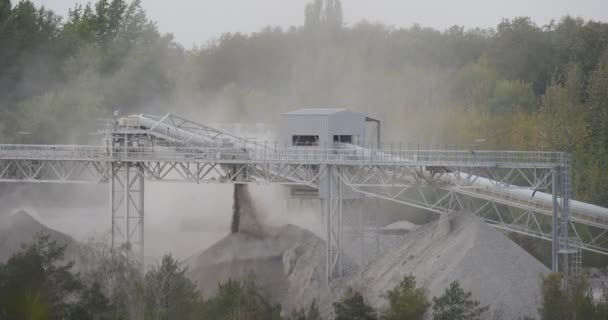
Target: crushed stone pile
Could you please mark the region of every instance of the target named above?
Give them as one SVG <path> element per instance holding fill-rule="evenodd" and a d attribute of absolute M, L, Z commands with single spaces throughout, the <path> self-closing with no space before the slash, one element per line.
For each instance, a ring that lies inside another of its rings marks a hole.
<path fill-rule="evenodd" d="M 293 225 L 287 225 L 279 228 L 266 228 L 266 232 L 263 236 L 246 232 L 232 233 L 203 252 L 192 257 L 186 261 L 188 268 L 188 277 L 196 283 L 204 297 L 208 297 L 214 294 L 217 290 L 218 283 L 223 283 L 230 279 L 243 279 L 254 273 L 256 282 L 262 291 L 275 301 L 279 302 L 287 309 L 310 303 L 315 298 L 318 302 L 325 293 L 324 276 L 325 259 L 324 255 L 325 243 L 311 232 Z"/>
<path fill-rule="evenodd" d="M 279 227 L 271 227 L 265 224 L 264 220 L 256 209 L 246 185 L 236 184 L 234 188 L 234 204 L 230 234 L 202 252 L 184 261 L 188 267 L 188 277 L 194 281 L 205 298 L 217 293 L 218 285 L 232 279 L 245 279 L 253 274 L 259 288 L 273 300 L 280 303 L 287 310 L 308 305 L 313 301 L 327 301 L 328 288 L 325 284 L 325 242 L 312 232 L 293 225 L 286 225 Z M 347 260 L 349 266 L 355 265 Z"/>
<path fill-rule="evenodd" d="M 235 186 L 233 216 L 230 234 L 209 248 L 187 260 L 188 275 L 197 285 L 205 298 L 217 293 L 217 285 L 230 279 L 242 279 L 254 274 L 258 285 L 270 298 L 282 304 L 284 310 L 305 307 L 315 299 L 323 316 L 332 316 L 332 302 L 338 299 L 348 287 L 352 287 L 363 293 L 367 300 L 379 310 L 386 306 L 385 293 L 399 283 L 405 275 L 413 274 L 419 286 L 427 288 L 429 298 L 440 296 L 453 280 L 457 280 L 464 289 L 472 292 L 473 298 L 490 307 L 487 319 L 518 319 L 526 316 L 538 319 L 538 308 L 540 304 L 542 277 L 550 273 L 549 269 L 520 247 L 500 231 L 488 225 L 481 219 L 465 213 L 442 216 L 439 220 L 420 226 L 402 222 L 397 224 L 398 229 L 408 229 L 404 236 L 382 235 L 383 239 L 390 239 L 391 247 L 381 252 L 361 269 L 353 263 L 353 254 L 344 256 L 346 275 L 332 283 L 329 288 L 325 283 L 325 242 L 310 231 L 291 225 L 268 227 L 258 214 L 245 185 Z M 352 243 L 345 239 L 345 252 L 365 244 Z"/>
<path fill-rule="evenodd" d="M 13 213 L 5 214 L 0 214 L 0 262 L 4 262 L 14 254 L 20 250 L 23 244 L 27 244 L 35 239 L 36 235 L 40 234 L 49 235 L 51 241 L 55 241 L 60 245 L 66 246 L 66 250 L 65 254 L 66 258 L 74 257 L 78 249 L 76 241 L 69 236 L 53 229 L 47 227 L 39 222 L 24 210 L 19 210 Z"/>
<path fill-rule="evenodd" d="M 525 316 L 538 318 L 538 306 L 540 306 L 542 277 L 548 274 L 550 270 L 502 233 L 488 225 L 480 219 L 467 214 L 460 214 L 449 217 L 443 217 L 406 235 L 402 244 L 371 264 L 355 279 L 348 284 L 362 290 L 374 306 L 381 307 L 387 304 L 381 295 L 392 288 L 406 275 L 411 274 L 415 276 L 418 285 L 427 288 L 429 297 L 440 296 L 452 281 L 457 280 L 464 289 L 472 292 L 473 298 L 490 307 L 488 318 L 519 319 Z"/>

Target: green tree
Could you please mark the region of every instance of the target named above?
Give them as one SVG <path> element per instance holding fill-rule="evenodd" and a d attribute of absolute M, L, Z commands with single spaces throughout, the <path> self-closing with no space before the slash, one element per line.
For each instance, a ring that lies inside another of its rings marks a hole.
<path fill-rule="evenodd" d="M 582 274 L 570 280 L 569 289 L 569 298 L 571 307 L 572 319 L 593 319 L 596 307 L 595 302 L 590 290 L 587 278 L 584 274 Z"/>
<path fill-rule="evenodd" d="M 465 292 L 459 285 L 458 281 L 453 281 L 442 296 L 433 298 L 433 320 L 479 320 L 484 313 L 488 310 L 488 306 L 480 307 L 480 302 L 479 302 L 471 298 L 472 294 L 471 292 Z"/>
<path fill-rule="evenodd" d="M 91 286 L 84 289 L 81 294 L 81 301 L 75 306 L 72 309 L 69 313 L 71 319 L 111 320 L 120 319 L 115 312 L 114 307 L 110 302 L 108 298 L 103 294 L 101 286 L 98 282 L 94 282 Z"/>
<path fill-rule="evenodd" d="M 543 279 L 542 295 L 542 302 L 539 311 L 542 320 L 565 320 L 588 319 L 605 319 L 606 311 L 601 299 L 597 303 L 594 299 L 591 293 L 586 275 L 581 275 L 577 277 L 569 279 L 567 290 L 563 285 L 563 275 L 558 273 L 553 273 Z"/>
<path fill-rule="evenodd" d="M 586 129 L 585 120 L 584 106 L 581 101 L 583 94 L 583 75 L 579 65 L 571 65 L 562 81 L 558 78 L 554 78 L 551 84 L 541 98 L 541 106 L 540 111 L 541 115 L 540 128 L 539 133 L 542 140 L 542 147 L 553 150 L 563 150 L 571 153 L 577 150 L 577 147 L 581 146 L 586 138 Z"/>
<path fill-rule="evenodd" d="M 23 246 L 21 250 L 10 257 L 6 264 L 0 264 L 0 318 L 13 320 L 28 319 L 109 319 L 111 305 L 101 292 L 99 284 L 95 284 L 89 287 L 84 286 L 78 277 L 71 271 L 73 262 L 63 262 L 65 248 L 50 240 L 48 235 L 39 235 L 30 243 Z"/>
<path fill-rule="evenodd" d="M 585 191 L 589 200 L 599 205 L 608 206 L 608 97 L 608 49 L 605 55 L 607 57 L 603 63 L 592 73 L 589 81 L 588 94 L 587 109 L 585 113 L 588 127 L 589 140 L 588 143 L 589 147 L 585 155 L 587 160 L 585 164 L 587 169 L 585 185 L 590 189 Z"/>
<path fill-rule="evenodd" d="M 496 37 L 492 41 L 492 45 L 490 51 L 491 62 L 509 79 L 513 80 L 517 79 L 528 83 L 532 83 L 532 88 L 536 94 L 541 94 L 544 90 L 550 79 L 555 59 L 554 60 L 555 53 L 550 41 L 550 37 L 528 17 L 518 17 L 511 20 L 507 19 L 498 24 Z"/>
<path fill-rule="evenodd" d="M 3 310 L 3 316 L 7 319 L 58 319 L 68 317 L 70 305 L 66 298 L 78 292 L 81 287 L 79 282 L 70 272 L 73 263 L 62 263 L 64 248 L 49 240 L 49 236 L 39 236 L 31 243 L 24 246 L 21 251 L 12 256 L 5 264 L 0 266 L 0 310 Z"/>
<path fill-rule="evenodd" d="M 384 320 L 416 320 L 423 319 L 425 313 L 430 306 L 425 290 L 422 288 L 417 288 L 415 278 L 411 275 L 409 275 L 404 277 L 398 286 L 387 292 L 386 297 L 389 302 L 389 308 L 382 313 L 380 318 Z"/>
<path fill-rule="evenodd" d="M 274 303 L 260 292 L 256 285 L 253 276 L 251 276 L 243 281 L 229 280 L 225 283 L 219 284 L 218 290 L 217 294 L 208 300 L 204 301 L 199 316 L 203 319 L 232 320 L 280 320 L 281 306 Z"/>
<path fill-rule="evenodd" d="M 201 297 L 194 284 L 185 276 L 186 268 L 180 268 L 177 261 L 170 255 L 165 255 L 162 259 L 161 263 L 153 269 L 147 272 L 144 280 L 145 284 L 145 294 L 146 318 L 154 320 L 182 319 L 186 320 L 196 318 L 196 313 L 199 307 L 201 301 Z"/>
<path fill-rule="evenodd" d="M 321 320 L 321 318 L 319 310 L 317 305 L 316 300 L 313 300 L 308 309 L 302 308 L 298 310 L 292 311 L 288 317 L 287 316 L 286 320 Z"/>
<path fill-rule="evenodd" d="M 568 319 L 569 303 L 568 295 L 562 291 L 562 284 L 563 278 L 561 274 L 555 273 L 549 275 L 543 280 L 542 293 L 542 302 L 539 311 L 542 320 L 549 320 Z"/>
<path fill-rule="evenodd" d="M 335 320 L 373 320 L 377 319 L 376 311 L 369 305 L 368 305 L 363 297 L 359 292 L 355 291 L 351 288 L 349 288 L 340 301 L 333 303 L 335 315 Z"/>
<path fill-rule="evenodd" d="M 340 0 L 315 0 L 315 1 L 308 3 L 305 8 L 305 26 L 309 28 L 329 28 L 338 29 L 342 27 L 343 23 L 343 18 L 342 5 Z"/>

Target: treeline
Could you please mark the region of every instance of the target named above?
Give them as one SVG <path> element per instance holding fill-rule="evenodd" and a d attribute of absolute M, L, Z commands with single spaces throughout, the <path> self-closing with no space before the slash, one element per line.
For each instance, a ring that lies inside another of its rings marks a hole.
<path fill-rule="evenodd" d="M 317 0 L 304 7 L 305 25 L 285 29 L 269 27 L 253 34 L 227 33 L 196 48 L 186 49 L 174 42 L 171 35 L 163 35 L 147 17 L 139 1 L 99 0 L 89 5 L 76 5 L 63 20 L 52 12 L 26 1 L 11 4 L 10 0 L 0 0 L 0 133 L 4 142 L 82 142 L 90 139 L 97 118 L 109 116 L 113 110 L 184 113 L 202 121 L 277 122 L 281 112 L 301 106 L 346 107 L 386 119 L 385 141 L 409 143 L 441 143 L 470 144 L 480 140 L 482 148 L 567 151 L 573 154 L 574 190 L 577 199 L 608 207 L 608 24 L 568 16 L 542 27 L 525 17 L 503 20 L 494 29 L 467 29 L 457 26 L 441 31 L 416 25 L 405 29 L 362 21 L 346 28 L 342 20 L 342 3 L 338 0 Z"/>
<path fill-rule="evenodd" d="M 304 308 L 288 312 L 257 288 L 254 274 L 242 280 L 230 280 L 220 284 L 213 296 L 204 300 L 195 285 L 186 275 L 187 269 L 169 255 L 163 257 L 162 261 L 143 274 L 133 262 L 125 259 L 121 253 L 109 250 L 102 244 L 85 247 L 75 266 L 74 262 L 66 262 L 64 247 L 51 240 L 45 235 L 38 235 L 32 242 L 23 245 L 22 249 L 0 265 L 0 319 L 20 320 L 25 319 L 103 320 L 142 319 L 159 320 L 163 319 L 284 320 L 325 320 L 316 301 Z M 501 319 L 501 314 L 489 314 L 487 306 L 483 306 L 473 298 L 471 293 L 462 289 L 457 281 L 452 282 L 442 295 L 429 300 L 427 292 L 423 287 L 418 287 L 413 276 L 407 275 L 395 287 L 383 294 L 387 306 L 379 310 L 373 308 L 359 292 L 349 288 L 333 306 L 333 320 L 423 320 L 430 316 L 435 320 L 458 320 Z M 608 291 L 604 291 L 601 297 L 594 297 L 584 276 L 571 281 L 568 290 L 564 290 L 561 274 L 551 274 L 542 281 L 542 303 L 539 309 L 540 320 L 608 319 Z M 530 320 L 534 318 L 526 317 L 519 320 Z"/>
<path fill-rule="evenodd" d="M 230 280 L 219 285 L 216 294 L 204 300 L 196 287 L 185 275 L 186 269 L 170 256 L 165 256 L 159 264 L 149 270 L 142 276 L 136 265 L 124 259 L 120 252 L 108 252 L 98 247 L 86 248 L 87 256 L 96 259 L 78 261 L 79 273 L 74 273 L 74 262 L 65 263 L 64 252 L 65 248 L 50 240 L 48 236 L 38 236 L 31 243 L 26 244 L 5 263 L 0 263 L 0 319 L 63 319 L 94 320 L 145 319 L 169 319 L 282 320 L 323 320 L 316 301 L 302 309 L 286 312 L 257 288 L 254 275 L 244 280 Z M 365 320 L 422 319 L 431 305 L 423 288 L 417 288 L 413 276 L 407 276 L 393 289 L 385 294 L 389 305 L 379 313 L 368 305 L 361 294 L 350 289 L 334 305 L 335 320 Z M 489 309 L 479 306 L 479 302 L 472 300 L 471 294 L 461 289 L 457 282 L 453 282 L 441 297 L 433 298 L 432 319 L 442 320 L 447 319 L 477 319 Z"/>

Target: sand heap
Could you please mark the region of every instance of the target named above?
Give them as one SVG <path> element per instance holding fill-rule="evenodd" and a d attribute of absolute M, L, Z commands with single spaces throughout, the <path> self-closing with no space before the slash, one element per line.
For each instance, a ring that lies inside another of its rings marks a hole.
<path fill-rule="evenodd" d="M 452 280 L 458 280 L 464 289 L 472 292 L 473 297 L 485 305 L 490 306 L 489 317 L 497 316 L 503 319 L 518 319 L 527 316 L 538 318 L 538 308 L 541 296 L 540 287 L 542 277 L 550 272 L 546 267 L 499 231 L 486 224 L 480 219 L 467 215 L 458 215 L 448 219 L 440 219 L 405 236 L 403 244 L 376 261 L 363 271 L 360 278 L 350 283 L 356 287 L 361 287 L 374 305 L 381 306 L 386 303 L 380 296 L 400 281 L 403 276 L 411 273 L 416 277 L 418 284 L 427 288 L 430 297 L 441 295 Z M 364 282 L 365 286 L 357 285 Z"/>
<path fill-rule="evenodd" d="M 50 235 L 50 240 L 56 241 L 59 245 L 66 245 L 66 257 L 71 257 L 75 256 L 76 250 L 76 241 L 69 236 L 58 231 L 49 228 L 40 223 L 25 211 L 21 210 L 14 213 L 0 215 L 0 263 L 5 261 L 21 249 L 22 244 L 28 243 L 34 240 L 35 236 L 38 234 Z"/>

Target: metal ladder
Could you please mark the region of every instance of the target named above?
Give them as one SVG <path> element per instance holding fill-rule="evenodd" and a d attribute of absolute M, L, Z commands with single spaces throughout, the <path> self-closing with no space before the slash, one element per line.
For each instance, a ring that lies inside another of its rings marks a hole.
<path fill-rule="evenodd" d="M 571 166 L 571 159 L 569 155 L 564 155 L 563 164 L 560 174 L 560 181 L 562 201 L 562 217 L 563 229 L 561 233 L 560 251 L 567 259 L 567 268 L 568 276 L 575 277 L 582 271 L 582 252 L 579 241 L 576 237 L 570 237 L 566 232 L 570 227 L 570 213 L 569 202 L 571 198 L 571 176 L 570 172 Z"/>

